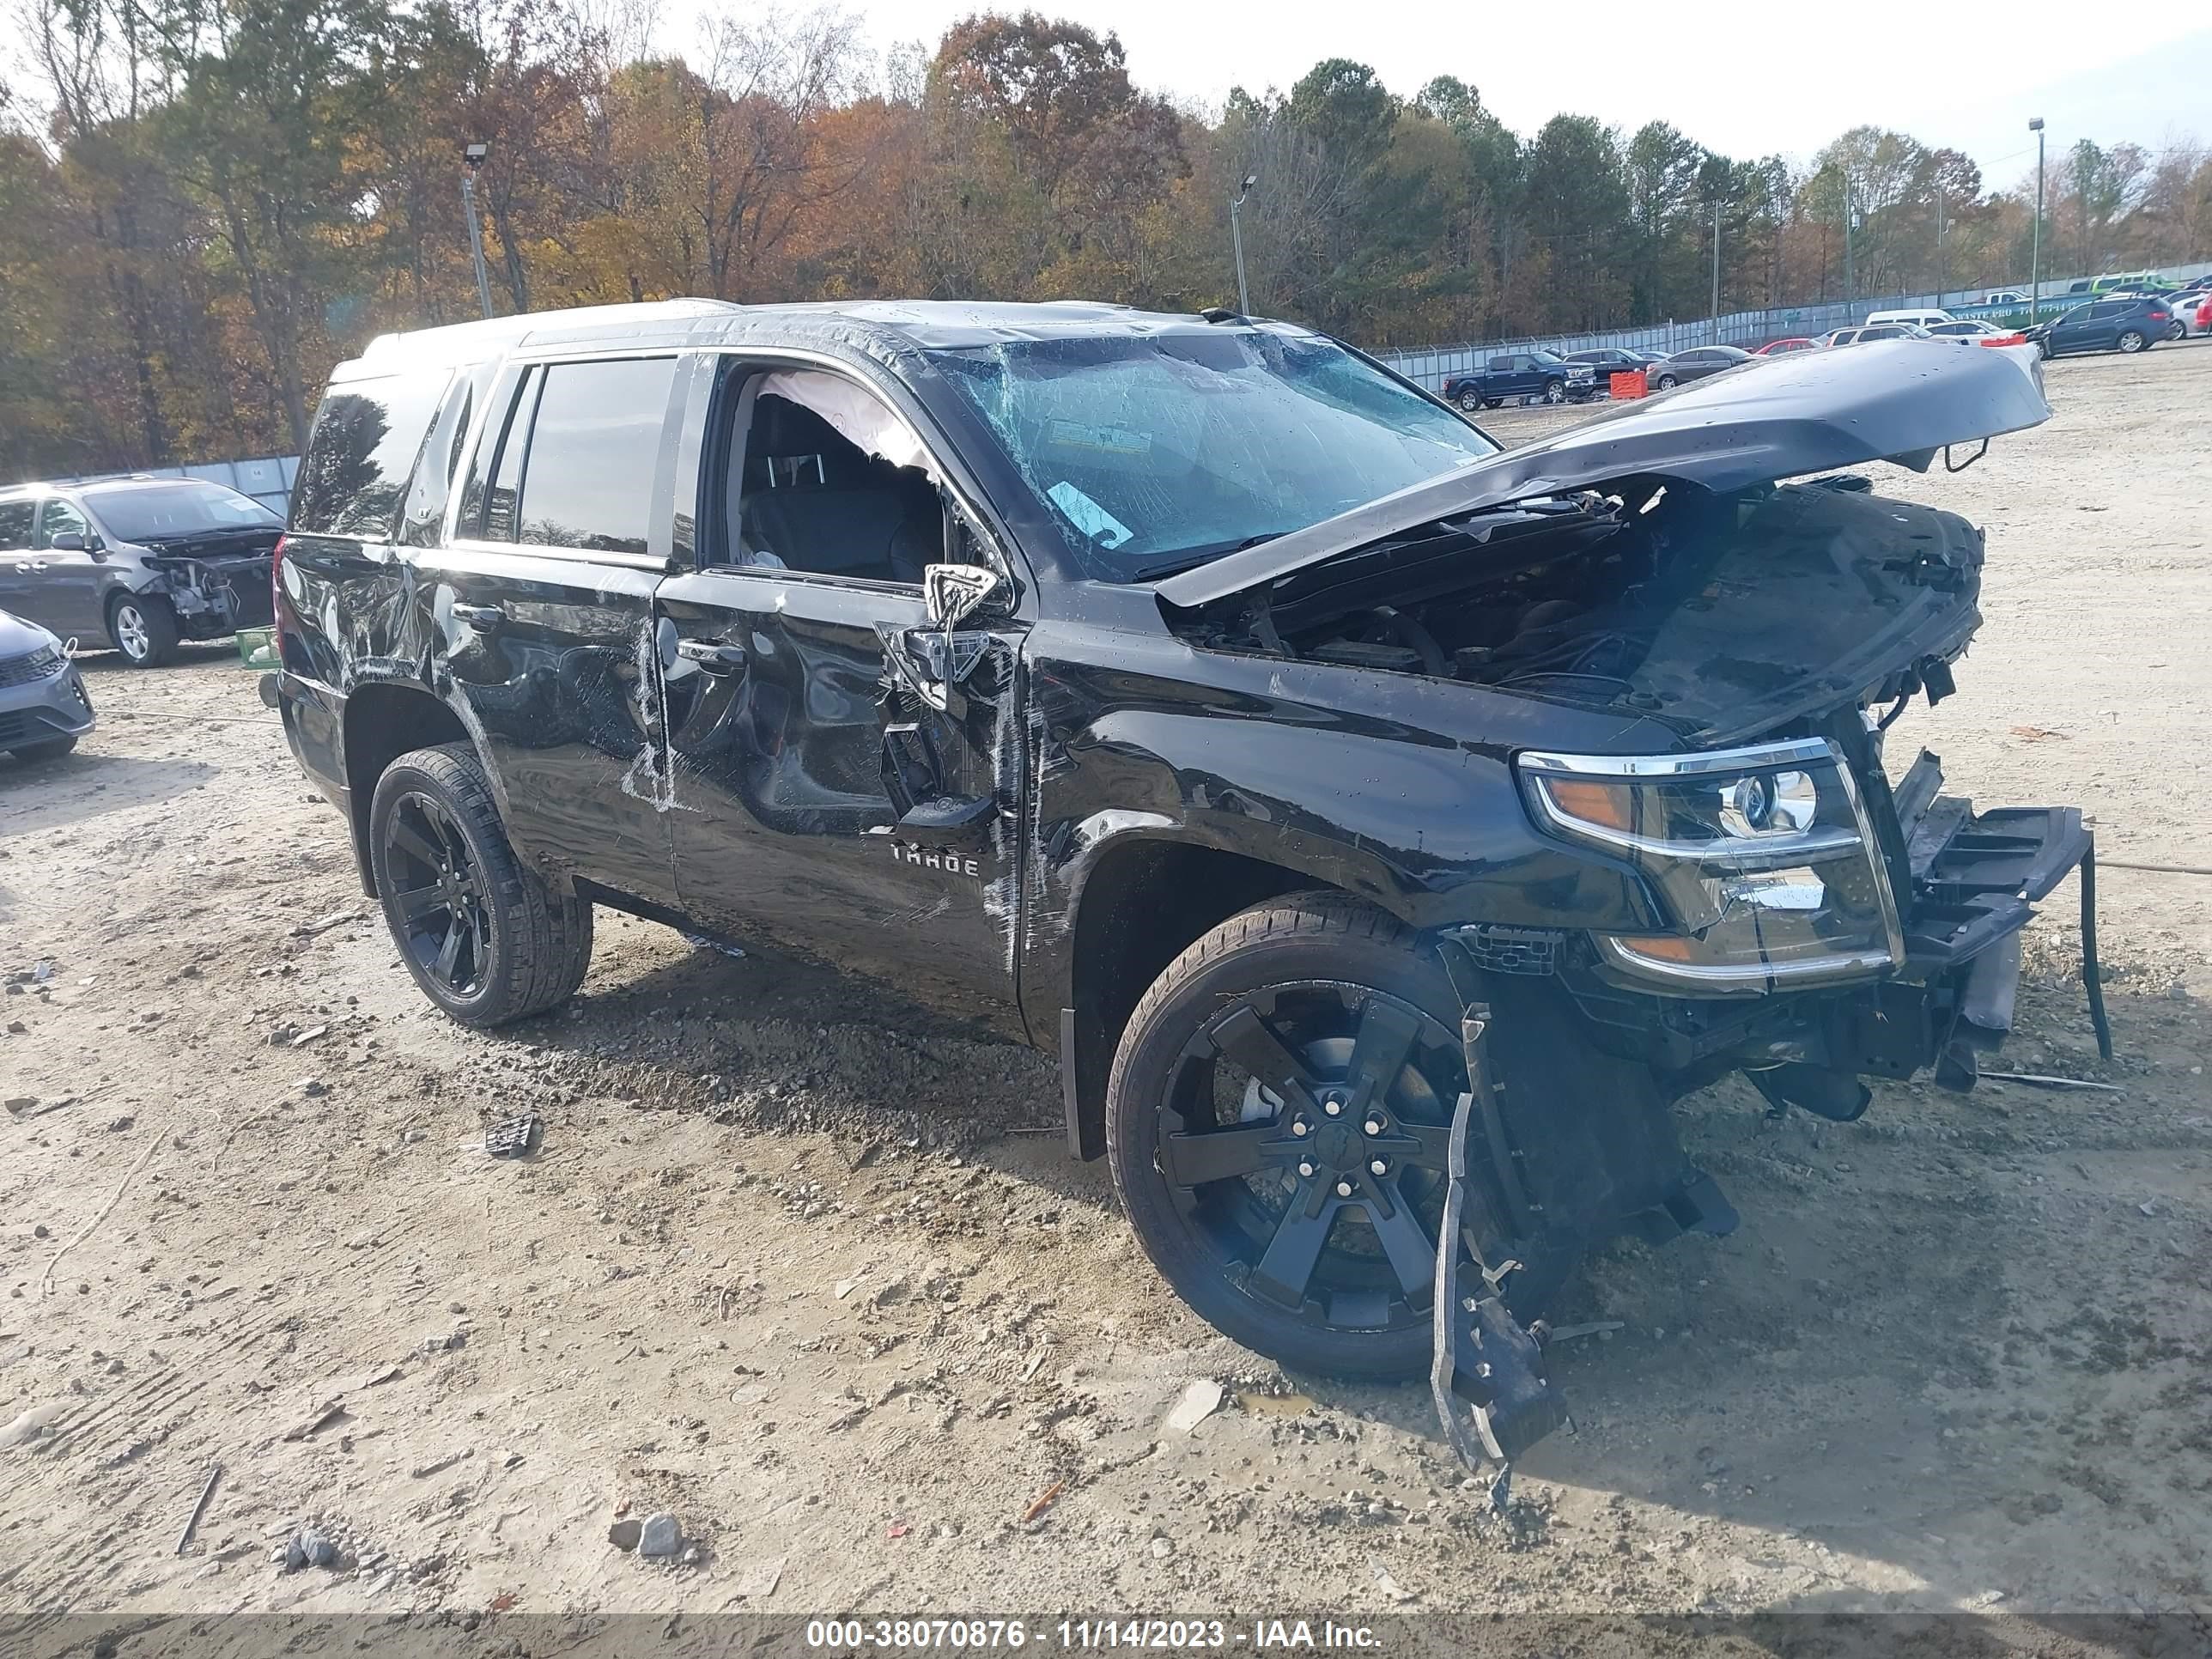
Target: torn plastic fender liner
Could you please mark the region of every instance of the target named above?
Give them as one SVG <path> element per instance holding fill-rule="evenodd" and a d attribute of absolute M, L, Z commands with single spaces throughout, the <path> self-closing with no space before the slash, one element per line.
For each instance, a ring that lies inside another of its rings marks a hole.
<path fill-rule="evenodd" d="M 1497 1285 L 1516 1264 L 1475 1264 L 1484 1280 L 1480 1289 L 1462 1296 L 1458 1249 L 1470 1166 L 1468 1143 L 1479 1102 L 1488 1098 L 1491 1087 L 1481 1043 L 1491 1020 L 1487 1004 L 1469 1005 L 1461 1024 L 1468 1087 L 1457 1100 L 1447 1149 L 1447 1186 L 1439 1226 L 1432 1301 L 1433 1346 L 1431 1377 L 1432 1397 L 1448 1441 L 1470 1472 L 1485 1461 L 1504 1466 L 1569 1420 L 1565 1401 L 1545 1376 L 1537 1343 L 1506 1309 Z M 1474 1436 L 1461 1419 L 1462 1406 L 1470 1407 Z"/>
<path fill-rule="evenodd" d="M 1798 353 L 1740 368 L 1647 400 L 1621 404 L 1545 441 L 1476 462 L 1321 522 L 1160 580 L 1154 590 L 1166 603 L 1186 609 L 1200 607 L 1425 524 L 1519 501 L 1603 488 L 1644 477 L 1677 481 L 1720 493 L 1887 459 L 1922 470 L 1942 448 L 2030 428 L 2050 417 L 2037 362 L 2008 349 L 1961 350 L 1947 342 L 1899 340 L 1837 351 Z"/>

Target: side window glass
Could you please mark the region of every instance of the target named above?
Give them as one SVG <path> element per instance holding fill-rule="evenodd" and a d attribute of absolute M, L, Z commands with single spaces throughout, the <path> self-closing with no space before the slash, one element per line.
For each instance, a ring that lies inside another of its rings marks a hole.
<path fill-rule="evenodd" d="M 653 483 L 678 360 L 666 357 L 554 364 L 544 371 L 520 487 L 520 509 L 515 540 L 527 544 L 639 554 L 647 552 Z"/>
<path fill-rule="evenodd" d="M 437 542 L 471 420 L 490 369 L 488 365 L 454 382 L 439 409 L 411 480 L 401 515 L 398 539 L 404 545 L 428 546 Z"/>
<path fill-rule="evenodd" d="M 440 369 L 346 383 L 325 395 L 300 466 L 292 496 L 292 526 L 306 532 L 380 540 L 392 534 L 401 504 L 450 376 Z"/>
<path fill-rule="evenodd" d="M 1499 373 L 1510 371 L 1514 366 L 1510 357 L 1498 356 L 1489 359 L 1487 364 L 1487 372 Z"/>
<path fill-rule="evenodd" d="M 520 483 L 532 423 L 543 381 L 543 370 L 532 366 L 520 376 L 503 422 L 496 434 L 488 431 L 477 455 L 477 466 L 486 469 L 483 482 L 471 481 L 477 497 L 471 516 L 475 533 L 488 540 L 514 541 Z"/>
<path fill-rule="evenodd" d="M 84 517 L 70 503 L 59 498 L 49 498 L 41 510 L 35 541 L 36 546 L 41 549 L 51 548 L 53 536 L 64 532 L 74 532 L 84 538 L 88 546 L 91 539 L 89 527 Z"/>
<path fill-rule="evenodd" d="M 754 375 L 730 404 L 740 428 L 728 447 L 737 508 L 725 538 L 724 562 L 873 580 L 918 584 L 927 564 L 944 561 L 945 512 L 933 462 L 912 431 L 888 406 L 859 383 L 825 371 L 778 369 Z"/>
<path fill-rule="evenodd" d="M 33 503 L 27 500 L 0 502 L 0 550 L 11 550 L 27 548 L 31 543 L 34 510 Z"/>

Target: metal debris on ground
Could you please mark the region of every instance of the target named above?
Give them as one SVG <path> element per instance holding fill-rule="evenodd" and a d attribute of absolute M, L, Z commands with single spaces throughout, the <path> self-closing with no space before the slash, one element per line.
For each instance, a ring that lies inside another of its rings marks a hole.
<path fill-rule="evenodd" d="M 534 1113 L 508 1118 L 491 1126 L 484 1132 L 483 1150 L 493 1158 L 520 1158 L 533 1153 L 542 1146 L 544 1126 L 541 1118 Z"/>
<path fill-rule="evenodd" d="M 311 938 L 360 919 L 362 913 L 357 909 L 349 909 L 297 925 L 292 930 L 293 937 Z"/>
<path fill-rule="evenodd" d="M 2125 1091 L 2124 1085 L 2055 1075 L 1984 1070 L 1978 1073 L 1982 1079 L 2015 1082 L 2043 1087 L 2122 1093 Z"/>
<path fill-rule="evenodd" d="M 1601 1335 L 1625 1329 L 1625 1322 L 1620 1321 L 1601 1321 L 1591 1322 L 1552 1328 L 1547 1334 L 1550 1341 L 1570 1340 L 1593 1335 Z"/>
<path fill-rule="evenodd" d="M 198 1498 L 181 1531 L 173 1552 L 180 1556 L 188 1548 L 208 1507 L 223 1471 L 222 1463 L 218 1462 L 212 1466 Z"/>
<path fill-rule="evenodd" d="M 682 935 L 685 941 L 696 948 L 716 952 L 732 958 L 744 959 L 747 952 L 736 945 L 724 944 L 699 934 L 686 933 Z"/>

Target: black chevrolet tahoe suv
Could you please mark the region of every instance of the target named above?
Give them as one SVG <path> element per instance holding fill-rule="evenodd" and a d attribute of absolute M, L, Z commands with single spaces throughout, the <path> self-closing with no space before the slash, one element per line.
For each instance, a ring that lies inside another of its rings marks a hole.
<path fill-rule="evenodd" d="M 1581 1254 L 1611 1236 L 1727 1231 L 1734 1212 L 1678 1145 L 1669 1102 L 1741 1069 L 1775 1109 L 1856 1117 L 1869 1076 L 1966 1085 L 2008 1023 L 2029 909 L 2090 851 L 2074 808 L 1975 809 L 1943 790 L 1934 756 L 1885 769 L 1884 735 L 1916 694 L 1941 697 L 1977 625 L 1983 536 L 1948 512 L 1872 495 L 1848 466 L 1929 459 L 2048 416 L 2032 357 L 1914 342 L 1785 360 L 1630 405 L 1513 452 L 1354 350 L 1293 325 L 1078 304 L 744 307 L 674 301 L 385 336 L 335 373 L 316 419 L 274 574 L 281 670 L 264 685 L 298 762 L 349 817 L 360 869 L 423 994 L 462 1023 L 488 1027 L 553 1008 L 580 982 L 599 905 L 878 975 L 1058 1055 L 1071 1151 L 1105 1158 L 1144 1249 L 1177 1291 L 1225 1334 L 1283 1362 L 1341 1376 L 1439 1370 L 1501 1456 L 1559 1420 L 1528 1327 Z"/>

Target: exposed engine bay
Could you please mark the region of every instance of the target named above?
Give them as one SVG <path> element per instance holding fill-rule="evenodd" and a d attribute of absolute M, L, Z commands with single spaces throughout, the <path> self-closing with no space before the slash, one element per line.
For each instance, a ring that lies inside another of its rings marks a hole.
<path fill-rule="evenodd" d="M 1762 486 L 1726 495 L 1647 479 L 1618 493 L 1531 501 L 1429 525 L 1183 617 L 1182 629 L 1196 642 L 1374 671 L 1454 679 L 1533 696 L 1636 711 L 1663 720 L 1695 741 L 1851 703 L 1886 702 L 1924 687 L 1936 697 L 1949 690 L 1948 667 L 1977 629 L 1982 533 L 1954 514 L 1870 495 L 1864 478 L 1844 474 L 1806 484 Z"/>

